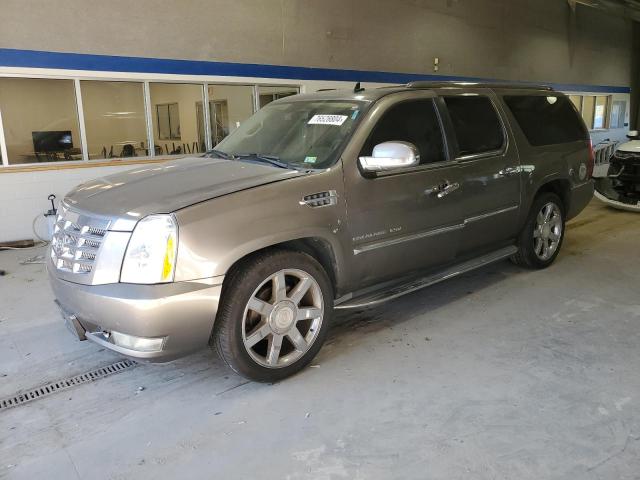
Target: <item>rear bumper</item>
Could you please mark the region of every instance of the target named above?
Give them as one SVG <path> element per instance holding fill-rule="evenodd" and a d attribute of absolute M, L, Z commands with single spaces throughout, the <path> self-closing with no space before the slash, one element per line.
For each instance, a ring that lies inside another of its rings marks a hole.
<path fill-rule="evenodd" d="M 594 193 L 594 184 L 593 179 L 583 184 L 575 187 L 571 189 L 570 196 L 569 209 L 566 220 L 570 220 L 576 216 L 586 207 L 593 197 Z"/>
<path fill-rule="evenodd" d="M 52 268 L 48 265 L 49 279 L 55 296 L 68 322 L 84 331 L 77 331 L 77 337 L 82 338 L 83 334 L 89 340 L 131 358 L 156 362 L 166 362 L 187 354 L 204 347 L 208 344 L 217 311 L 224 276 L 196 281 L 154 285 L 117 284 L 99 285 L 81 285 L 58 278 Z M 165 338 L 160 351 L 140 351 L 115 345 L 108 335 L 113 331 L 136 337 L 151 338 Z"/>

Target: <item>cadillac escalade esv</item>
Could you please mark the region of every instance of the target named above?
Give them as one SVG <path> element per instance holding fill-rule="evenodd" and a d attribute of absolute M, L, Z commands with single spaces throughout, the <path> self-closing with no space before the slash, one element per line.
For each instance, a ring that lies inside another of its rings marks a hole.
<path fill-rule="evenodd" d="M 578 214 L 593 197 L 593 159 L 588 132 L 573 105 L 563 94 L 543 86 L 497 84 L 416 82 L 403 86 L 303 94 L 279 100 L 264 107 L 206 155 L 146 166 L 79 185 L 62 202 L 48 259 L 50 282 L 68 325 L 78 336 L 136 360 L 167 361 L 210 344 L 237 373 L 258 381 L 275 381 L 302 369 L 317 354 L 328 332 L 333 310 L 373 306 L 506 257 L 527 268 L 547 268 L 560 252 L 567 220 Z"/>

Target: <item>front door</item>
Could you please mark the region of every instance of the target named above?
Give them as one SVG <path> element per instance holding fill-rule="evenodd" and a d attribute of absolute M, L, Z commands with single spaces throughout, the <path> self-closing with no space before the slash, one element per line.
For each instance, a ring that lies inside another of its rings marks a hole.
<path fill-rule="evenodd" d="M 397 278 L 415 271 L 451 262 L 456 254 L 462 222 L 462 213 L 459 208 L 461 179 L 459 166 L 449 160 L 448 149 L 435 103 L 434 95 L 429 92 L 413 92 L 391 95 L 381 100 L 372 112 L 369 122 L 373 127 L 363 135 L 362 148 L 351 152 L 351 158 L 344 158 L 344 164 L 349 228 L 352 245 L 352 277 L 359 287 Z M 371 156 L 374 145 L 391 141 L 402 141 L 414 144 L 420 157 L 420 165 L 411 169 L 385 173 L 369 178 L 359 170 L 357 156 Z"/>

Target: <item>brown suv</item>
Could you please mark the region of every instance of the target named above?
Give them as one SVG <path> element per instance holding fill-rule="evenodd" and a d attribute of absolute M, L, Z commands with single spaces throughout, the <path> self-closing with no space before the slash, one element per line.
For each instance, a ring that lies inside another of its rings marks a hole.
<path fill-rule="evenodd" d="M 568 97 L 547 87 L 525 85 L 416 82 L 409 85 L 369 90 L 333 91 L 288 97 L 267 105 L 206 155 L 140 168 L 80 185 L 65 197 L 50 252 L 49 269 L 51 284 L 69 325 L 78 336 L 136 359 L 165 361 L 212 344 L 235 371 L 256 381 L 274 381 L 300 370 L 316 355 L 326 336 L 333 310 L 372 306 L 506 257 L 529 268 L 545 268 L 554 261 L 562 244 L 565 221 L 577 215 L 591 199 L 593 159 L 587 130 Z"/>

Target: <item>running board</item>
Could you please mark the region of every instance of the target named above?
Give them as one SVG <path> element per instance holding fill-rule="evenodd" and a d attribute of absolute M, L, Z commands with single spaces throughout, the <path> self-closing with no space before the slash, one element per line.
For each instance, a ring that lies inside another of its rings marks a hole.
<path fill-rule="evenodd" d="M 372 307 L 435 284 L 509 257 L 517 253 L 518 249 L 514 246 L 509 246 L 474 259 L 458 264 L 436 273 L 425 277 L 416 278 L 394 285 L 389 288 L 380 288 L 362 294 L 355 297 L 345 296 L 337 299 L 334 308 L 341 309 L 361 308 Z"/>

